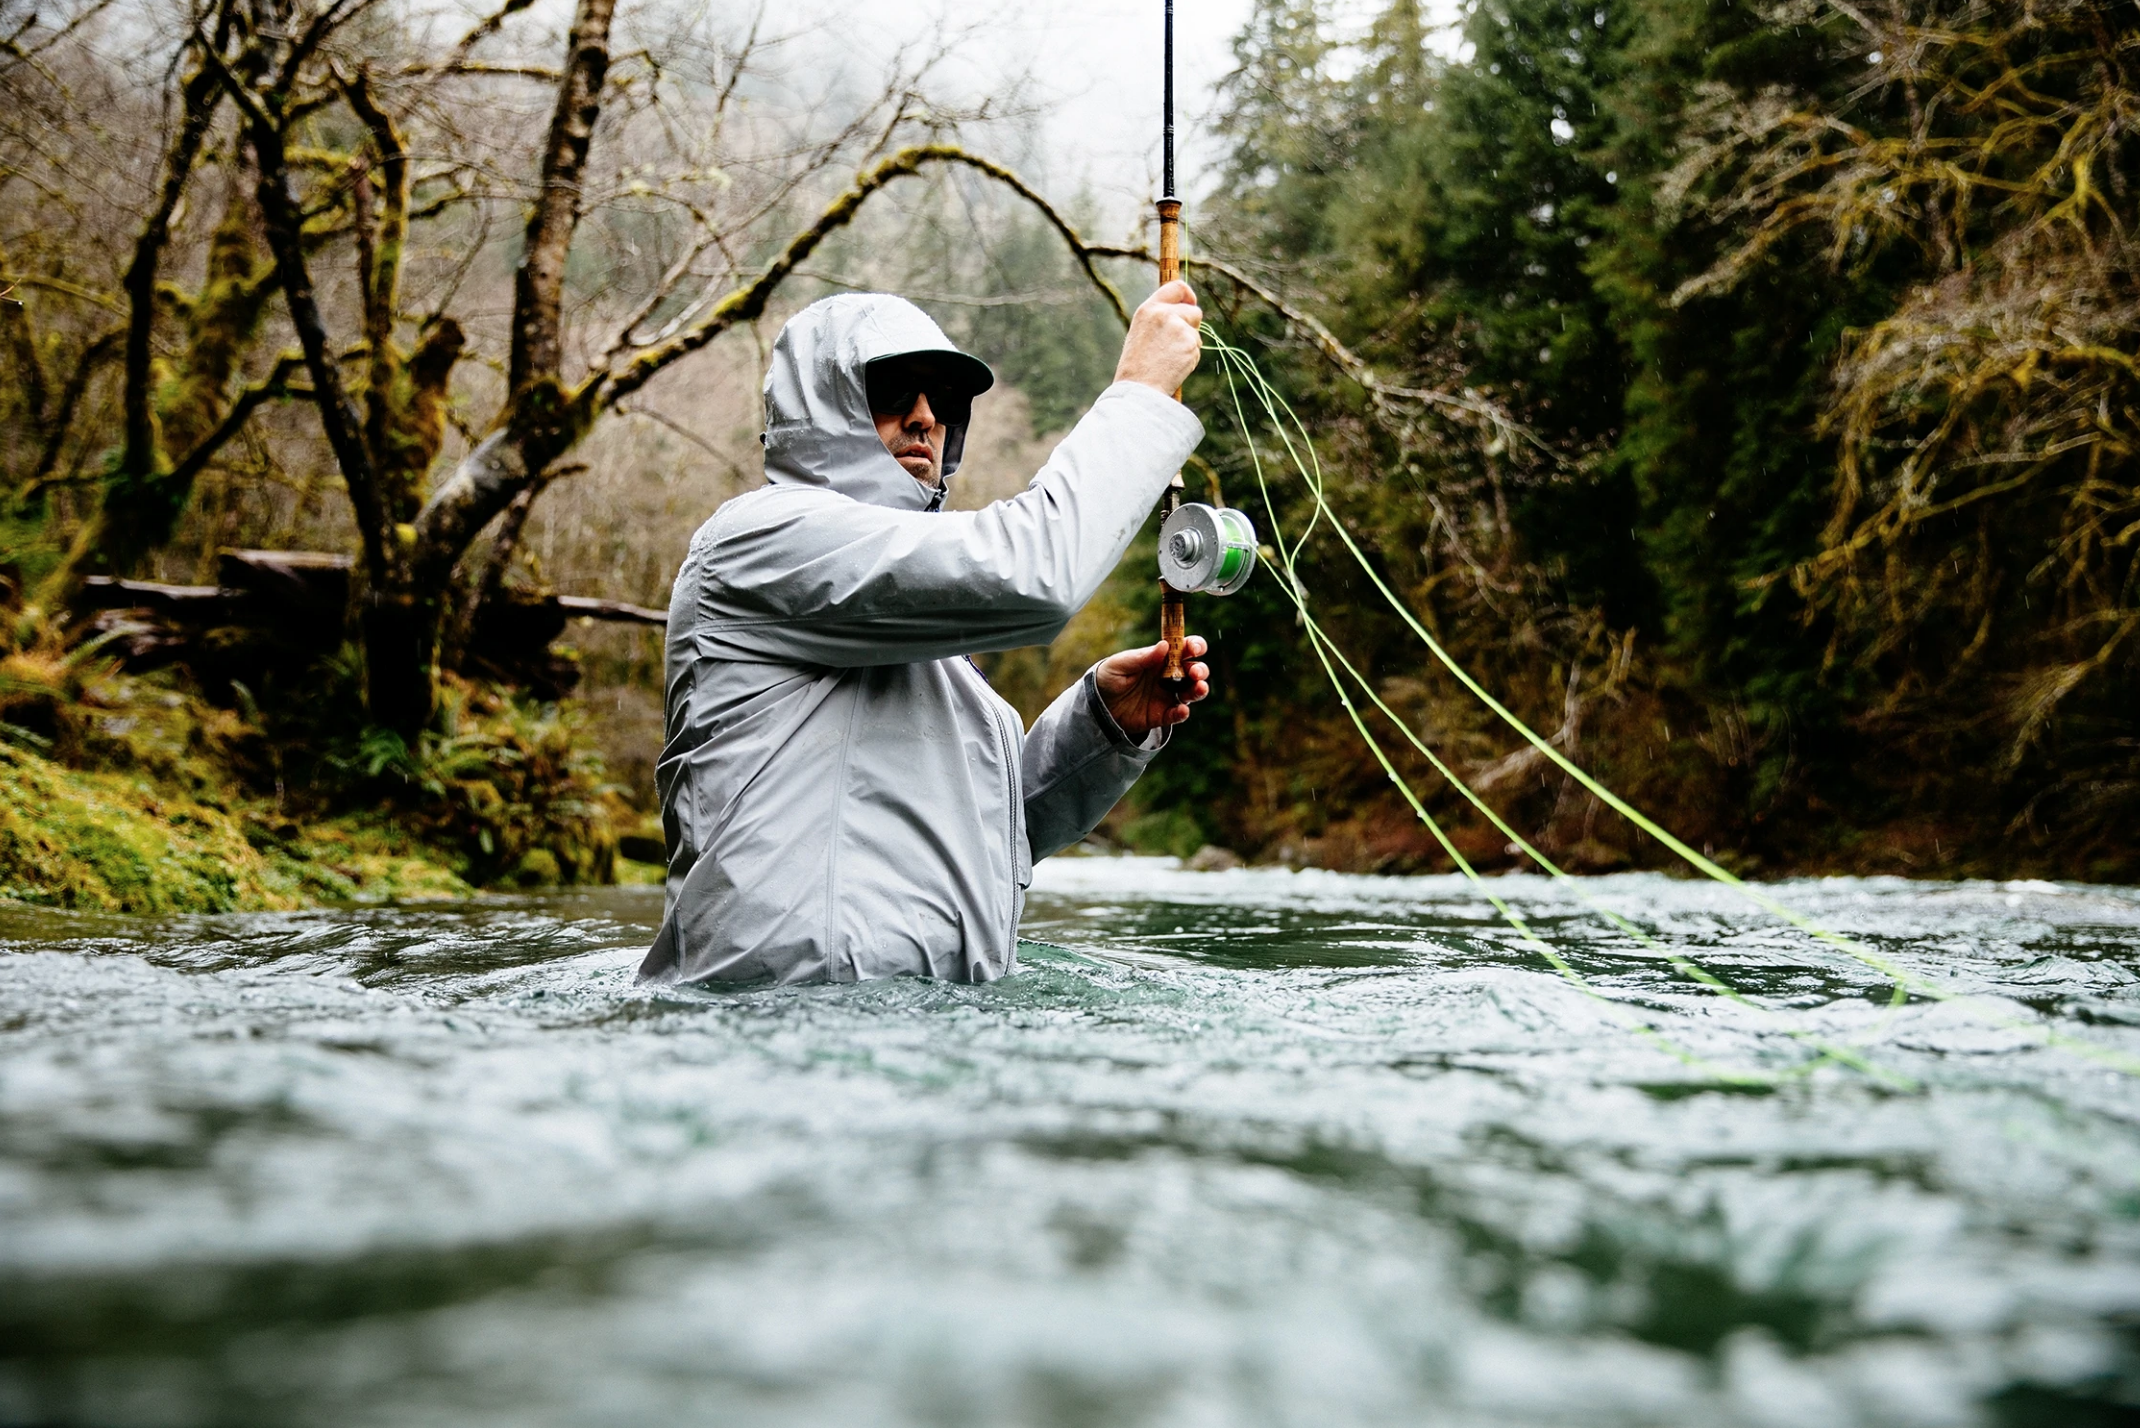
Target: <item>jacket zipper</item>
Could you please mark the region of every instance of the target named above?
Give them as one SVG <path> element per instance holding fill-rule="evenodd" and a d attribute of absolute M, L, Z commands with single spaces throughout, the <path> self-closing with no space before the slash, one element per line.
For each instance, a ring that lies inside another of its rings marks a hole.
<path fill-rule="evenodd" d="M 1021 813 L 1014 748 L 1004 729 L 1004 709 L 978 667 L 965 660 L 982 684 L 983 706 L 992 724 L 1003 760 L 1003 781 L 1006 797 L 1007 831 L 1006 854 L 1005 919 L 1009 944 L 1000 960 L 999 969 L 1008 966 L 1015 947 L 1017 932 L 1016 925 L 1018 842 Z"/>

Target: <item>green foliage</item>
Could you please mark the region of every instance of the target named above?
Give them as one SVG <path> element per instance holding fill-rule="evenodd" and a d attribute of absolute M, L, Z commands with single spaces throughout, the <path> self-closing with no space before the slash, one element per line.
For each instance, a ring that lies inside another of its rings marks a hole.
<path fill-rule="evenodd" d="M 232 801 L 227 783 L 197 799 L 141 767 L 126 772 L 68 769 L 22 749 L 0 744 L 0 898 L 85 910 L 143 913 L 289 908 L 320 901 L 466 895 L 469 886 L 429 857 L 406 832 L 374 819 L 344 818 L 300 828 L 262 800 Z"/>
<path fill-rule="evenodd" d="M 604 782 L 602 761 L 584 732 L 584 716 L 569 706 L 538 704 L 451 679 L 443 688 L 439 719 L 412 744 L 391 730 L 369 725 L 327 743 L 320 770 L 335 800 L 384 799 L 425 841 L 454 853 L 460 874 L 477 884 L 607 882 L 613 878 L 616 852 L 614 791 Z"/>
<path fill-rule="evenodd" d="M 1385 579 L 1519 712 L 1690 837 L 1756 860 L 1893 867 L 2129 867 L 2133 843 L 2042 823 L 2026 851 L 2006 839 L 2007 822 L 2045 787 L 2078 787 L 2118 726 L 2099 696 L 2060 704 L 2083 679 L 2108 690 L 2134 607 L 2108 536 L 2133 489 L 2094 450 L 2125 441 L 2116 401 L 2095 434 L 2041 372 L 2092 368 L 2108 393 L 2133 332 L 2026 359 L 2015 302 L 2067 303 L 2098 331 L 2129 297 L 2094 289 L 2132 247 L 2109 215 L 2130 190 L 2107 158 L 2064 178 L 2047 146 L 2122 154 L 2111 102 L 2130 46 L 2091 61 L 2090 3 L 2024 16 L 1980 4 L 1914 0 L 1873 11 L 1696 0 L 1473 0 L 1462 17 L 1463 60 L 1437 57 L 1413 0 L 1395 0 L 1350 40 L 1317 0 L 1260 0 L 1239 38 L 1221 126 L 1233 144 L 1223 194 L 1204 211 L 1206 240 L 1323 318 L 1390 383 L 1499 400 L 1537 439 L 1531 444 L 1367 395 L 1250 301 L 1217 294 L 1230 336 L 1253 343 L 1317 434 L 1336 506 Z M 1188 809 L 1237 846 L 1270 850 L 1300 839 L 1327 861 L 1432 861 L 1396 836 L 1409 819 L 1341 729 L 1298 631 L 1253 585 L 1249 595 L 1192 606 L 1192 628 L 1214 635 L 1223 691 L 1141 791 L 1147 812 Z M 1595 866 L 1653 857 L 1558 780 L 1540 780 L 1428 670 L 1350 574 L 1308 550 L 1304 564 L 1321 612 L 1391 701 L 1553 847 Z M 1895 467 L 1880 439 L 1920 441 L 1977 390 L 1999 394 L 1964 432 L 1992 484 L 2028 421 L 2097 445 L 2066 459 L 2077 479 L 2041 485 L 2048 518 L 1917 532 L 1890 497 L 1963 477 L 1903 474 L 1856 497 L 1850 421 L 1863 428 L 1867 470 Z M 1978 296 L 1929 281 L 1974 239 L 1940 233 L 1966 206 L 1938 187 L 1971 145 L 2005 144 L 2002 194 L 2026 175 L 2045 197 L 1966 209 L 1988 254 Z M 1971 646 L 1989 592 L 2033 582 L 2043 598 L 1995 605 L 2009 660 L 1960 709 L 1925 698 Z M 2005 230 L 2058 199 L 2076 220 L 2041 229 L 2096 258 L 2019 268 Z M 1992 729 L 2006 708 L 2074 712 L 2039 729 L 2025 777 L 2002 779 Z M 1241 437 L 1218 429 L 1203 449 L 1238 505 L 1255 497 Z M 2140 786 L 2127 772 L 2087 783 L 2092 828 Z M 1874 513 L 1839 556 L 1838 498 Z M 1281 487 L 1279 519 L 1298 531 L 1305 512 Z M 1201 378 L 1190 396 L 1208 415 L 1219 407 Z M 1928 615 L 1951 606 L 1973 612 L 1949 628 Z M 1948 86 L 1913 110 L 1910 84 Z"/>
<path fill-rule="evenodd" d="M 1184 808 L 1177 806 L 1160 811 L 1138 815 L 1125 821 L 1119 830 L 1122 843 L 1132 851 L 1149 854 L 1162 854 L 1185 858 L 1193 854 L 1208 840 L 1199 821 Z"/>
<path fill-rule="evenodd" d="M 477 886 L 609 881 L 614 875 L 616 801 L 577 713 L 449 681 L 438 722 L 414 743 L 359 722 L 360 664 L 351 650 L 309 675 L 302 696 L 271 689 L 265 704 L 243 685 L 234 686 L 235 710 L 209 705 L 173 672 L 123 677 L 95 643 L 65 647 L 50 637 L 0 658 L 0 897 L 71 907 L 132 912 L 211 911 L 298 906 L 308 902 L 465 895 Z"/>

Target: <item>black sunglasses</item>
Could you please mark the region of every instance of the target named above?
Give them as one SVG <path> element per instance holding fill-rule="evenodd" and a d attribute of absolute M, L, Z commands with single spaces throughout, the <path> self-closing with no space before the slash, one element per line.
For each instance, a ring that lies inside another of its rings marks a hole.
<path fill-rule="evenodd" d="M 865 371 L 868 404 L 873 414 L 883 416 L 904 416 L 912 411 L 918 397 L 926 395 L 936 422 L 948 426 L 965 425 L 971 417 L 972 395 L 962 390 L 957 380 L 938 370 L 905 363 L 886 362 L 871 364 Z"/>

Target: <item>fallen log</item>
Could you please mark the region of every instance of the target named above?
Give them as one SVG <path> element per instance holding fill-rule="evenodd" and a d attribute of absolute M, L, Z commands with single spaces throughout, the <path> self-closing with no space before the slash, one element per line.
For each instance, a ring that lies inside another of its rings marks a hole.
<path fill-rule="evenodd" d="M 249 617 L 260 623 L 314 630 L 337 646 L 346 630 L 354 561 L 350 556 L 318 552 L 256 550 L 227 548 L 219 552 L 217 573 L 222 586 L 250 602 Z"/>
<path fill-rule="evenodd" d="M 186 586 L 144 581 L 133 581 L 101 576 L 90 576 L 85 579 L 78 601 L 87 610 L 142 609 L 175 619 L 220 619 L 227 593 L 221 586 Z"/>
<path fill-rule="evenodd" d="M 211 698 L 228 699 L 234 682 L 259 691 L 264 680 L 301 678 L 349 637 L 353 566 L 351 557 L 325 552 L 224 549 L 217 558 L 218 585 L 194 586 L 96 576 L 86 579 L 78 603 L 84 638 L 102 637 L 127 668 L 141 670 L 182 662 L 192 669 Z M 577 661 L 551 646 L 577 618 L 665 628 L 667 612 L 621 601 L 501 588 L 480 609 L 459 665 L 464 671 L 522 686 L 542 698 L 559 698 L 579 682 Z"/>
<path fill-rule="evenodd" d="M 609 621 L 636 623 L 666 628 L 668 617 L 667 611 L 623 602 L 572 596 L 554 596 L 559 606 L 569 617 Z"/>

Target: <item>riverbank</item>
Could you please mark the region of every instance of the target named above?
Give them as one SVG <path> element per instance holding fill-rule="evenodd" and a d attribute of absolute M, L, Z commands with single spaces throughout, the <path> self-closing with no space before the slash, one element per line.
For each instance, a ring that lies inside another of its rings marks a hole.
<path fill-rule="evenodd" d="M 320 903 L 460 897 L 475 891 L 440 849 L 429 848 L 386 819 L 346 816 L 306 825 L 279 814 L 271 802 L 211 795 L 196 797 L 149 776 L 68 769 L 19 748 L 0 745 L 0 898 L 72 909 L 135 913 L 279 910 Z"/>
<path fill-rule="evenodd" d="M 316 695 L 276 714 L 216 708 L 170 675 L 96 678 L 85 687 L 0 709 L 0 900 L 122 914 L 263 911 L 314 905 L 465 897 L 481 889 L 643 881 L 656 872 L 619 856 L 618 843 L 643 821 L 608 779 L 581 714 L 568 706 L 524 702 L 492 688 L 449 680 L 438 723 L 412 746 L 378 730 L 341 727 L 338 711 L 358 707 L 330 672 Z"/>

